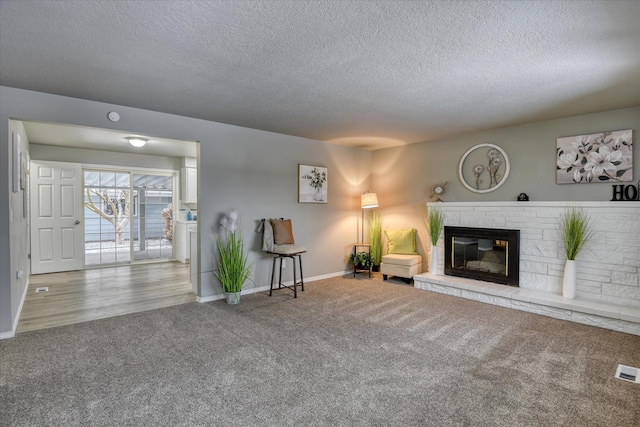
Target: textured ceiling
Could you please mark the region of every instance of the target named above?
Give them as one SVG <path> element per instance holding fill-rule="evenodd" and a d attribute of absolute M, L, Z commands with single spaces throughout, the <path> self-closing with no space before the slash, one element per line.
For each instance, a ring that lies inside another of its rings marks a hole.
<path fill-rule="evenodd" d="M 8 86 L 153 110 L 310 138 L 372 148 L 424 141 L 504 126 L 640 105 L 640 1 L 200 1 L 0 1 L 0 84 Z"/>

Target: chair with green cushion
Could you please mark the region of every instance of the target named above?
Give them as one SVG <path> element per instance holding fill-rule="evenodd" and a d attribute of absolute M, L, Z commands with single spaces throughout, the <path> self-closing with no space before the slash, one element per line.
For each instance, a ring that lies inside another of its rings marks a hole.
<path fill-rule="evenodd" d="M 411 280 L 413 276 L 422 272 L 422 256 L 417 253 L 416 248 L 416 229 L 412 228 L 411 229 L 389 230 L 385 230 L 385 234 L 387 242 L 387 254 L 382 256 L 380 267 L 380 271 L 383 275 L 383 279 L 387 280 L 388 276 L 394 276 Z"/>

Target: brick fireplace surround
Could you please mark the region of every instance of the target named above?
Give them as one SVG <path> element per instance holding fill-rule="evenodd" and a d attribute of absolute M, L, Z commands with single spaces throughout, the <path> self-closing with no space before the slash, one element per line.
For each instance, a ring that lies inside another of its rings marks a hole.
<path fill-rule="evenodd" d="M 427 204 L 428 209 L 435 207 L 444 214 L 445 226 L 520 229 L 520 288 L 456 277 L 426 273 L 414 276 L 414 287 L 422 289 L 462 297 L 505 307 L 633 334 L 640 335 L 640 202 L 443 202 Z M 577 296 L 574 300 L 562 298 L 562 278 L 565 259 L 562 243 L 559 239 L 559 218 L 571 206 L 583 208 L 591 218 L 594 232 L 593 237 L 578 257 Z M 444 236 L 440 238 L 438 249 L 439 271 L 444 271 Z"/>

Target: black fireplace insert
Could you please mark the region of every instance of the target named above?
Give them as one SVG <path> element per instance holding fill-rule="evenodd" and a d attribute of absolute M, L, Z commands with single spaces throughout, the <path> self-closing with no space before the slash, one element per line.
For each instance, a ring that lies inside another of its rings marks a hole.
<path fill-rule="evenodd" d="M 519 283 L 519 234 L 519 230 L 479 228 L 445 226 L 445 274 L 455 276 L 493 282 L 518 287 Z"/>

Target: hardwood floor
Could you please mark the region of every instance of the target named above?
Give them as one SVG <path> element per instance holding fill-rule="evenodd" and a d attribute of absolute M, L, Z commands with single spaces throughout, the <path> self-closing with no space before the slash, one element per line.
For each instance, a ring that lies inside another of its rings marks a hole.
<path fill-rule="evenodd" d="M 113 267 L 37 275 L 31 275 L 26 297 L 17 328 L 17 333 L 76 323 L 159 308 L 196 301 L 196 297 L 189 282 L 189 265 L 176 262 L 167 262 Z M 48 292 L 36 293 L 36 288 L 49 287 Z"/>

